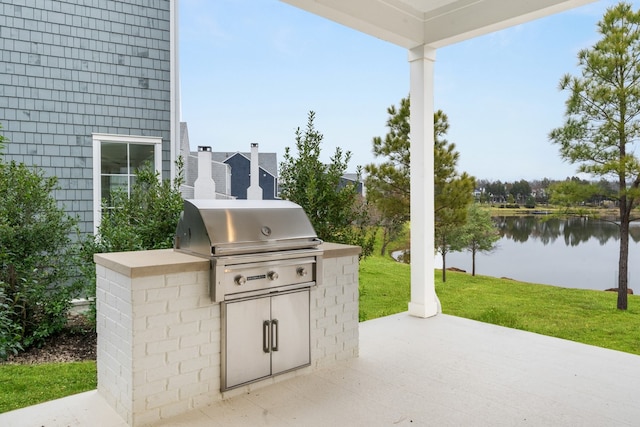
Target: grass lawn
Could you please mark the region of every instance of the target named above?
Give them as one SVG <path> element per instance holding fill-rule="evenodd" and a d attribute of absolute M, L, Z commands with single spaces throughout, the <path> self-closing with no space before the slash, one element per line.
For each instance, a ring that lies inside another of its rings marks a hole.
<path fill-rule="evenodd" d="M 94 389 L 97 387 L 96 374 L 96 362 L 57 363 L 36 365 L 0 365 L 0 413 Z"/>
<path fill-rule="evenodd" d="M 368 320 L 393 314 L 407 310 L 408 302 L 410 298 L 410 265 L 397 262 L 388 257 L 370 256 L 360 263 L 359 277 L 360 307 L 360 321 Z"/>
<path fill-rule="evenodd" d="M 628 311 L 616 310 L 617 293 L 591 290 L 572 289 L 500 279 L 484 276 L 472 276 L 466 273 L 447 272 L 447 280 L 444 284 L 441 279 L 441 270 L 434 272 L 436 289 L 444 313 L 508 327 L 519 329 L 640 355 L 640 296 L 629 295 Z M 360 263 L 360 321 L 405 311 L 410 297 L 410 273 L 409 266 L 398 263 L 387 257 L 373 256 Z"/>

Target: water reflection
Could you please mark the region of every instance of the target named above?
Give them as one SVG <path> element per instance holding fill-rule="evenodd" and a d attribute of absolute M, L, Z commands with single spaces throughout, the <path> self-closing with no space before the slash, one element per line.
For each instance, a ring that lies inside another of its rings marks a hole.
<path fill-rule="evenodd" d="M 571 218 L 565 219 L 543 216 L 528 216 L 524 217 L 499 217 L 494 219 L 501 236 L 495 251 L 487 254 L 479 254 L 476 258 L 477 274 L 498 277 L 507 277 L 527 282 L 551 284 L 560 286 L 601 290 L 617 286 L 617 272 L 619 248 L 619 230 L 616 223 L 589 218 Z M 635 262 L 640 256 L 640 224 L 632 223 L 630 229 L 629 262 L 629 286 L 640 293 L 640 263 Z M 447 265 L 471 272 L 471 255 L 467 252 L 452 252 L 447 255 Z M 436 264 L 441 261 L 436 256 Z"/>
<path fill-rule="evenodd" d="M 595 238 L 602 246 L 610 240 L 619 240 L 619 229 L 616 223 L 583 217 L 578 217 L 565 219 L 531 216 L 521 217 L 499 217 L 494 219 L 502 237 L 518 242 L 524 243 L 531 239 L 538 240 L 545 245 L 555 242 L 558 238 L 562 238 L 567 246 L 576 246 Z M 630 230 L 630 239 L 636 243 L 640 242 L 640 226 L 631 225 Z"/>

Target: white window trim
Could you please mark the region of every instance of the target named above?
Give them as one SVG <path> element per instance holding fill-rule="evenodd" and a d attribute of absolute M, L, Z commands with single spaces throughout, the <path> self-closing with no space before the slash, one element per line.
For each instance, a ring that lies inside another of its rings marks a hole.
<path fill-rule="evenodd" d="M 98 228 L 101 222 L 102 215 L 101 208 L 102 194 L 101 181 L 101 145 L 103 142 L 126 143 L 142 145 L 153 145 L 157 147 L 154 150 L 154 168 L 158 173 L 162 173 L 162 137 L 110 134 L 92 133 L 93 147 L 93 212 L 94 216 L 93 221 L 93 234 L 97 234 Z"/>

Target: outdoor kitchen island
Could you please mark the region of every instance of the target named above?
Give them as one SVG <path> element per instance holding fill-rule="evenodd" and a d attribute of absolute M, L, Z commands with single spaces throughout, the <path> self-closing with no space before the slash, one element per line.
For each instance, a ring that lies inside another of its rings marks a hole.
<path fill-rule="evenodd" d="M 130 426 L 142 426 L 198 408 L 295 376 L 301 376 L 341 360 L 358 357 L 358 269 L 359 247 L 328 243 L 324 243 L 319 247 L 322 251 L 322 281 L 309 289 L 310 331 L 310 365 L 240 386 L 225 392 L 221 392 L 221 340 L 222 335 L 221 304 L 212 300 L 210 293 L 210 261 L 204 258 L 178 252 L 173 249 L 102 254 L 95 255 L 97 273 L 98 391 Z"/>

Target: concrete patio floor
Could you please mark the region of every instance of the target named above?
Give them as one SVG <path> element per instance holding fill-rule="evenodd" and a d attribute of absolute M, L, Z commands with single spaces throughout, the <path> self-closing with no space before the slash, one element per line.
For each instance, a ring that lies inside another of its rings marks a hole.
<path fill-rule="evenodd" d="M 640 356 L 619 352 L 445 315 L 421 319 L 401 314 L 360 323 L 360 357 L 305 376 L 291 379 L 231 398 L 221 403 L 161 422 L 161 426 L 395 426 L 636 426 L 640 425 Z M 95 391 L 92 391 L 0 415 L 0 427 L 30 426 L 84 426 L 122 427 L 126 425 Z"/>

